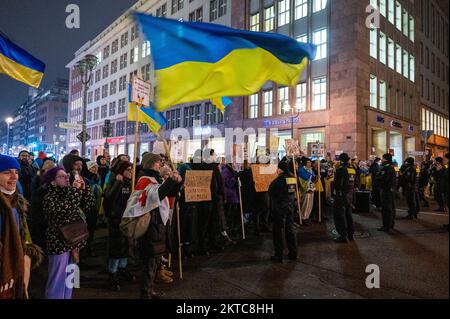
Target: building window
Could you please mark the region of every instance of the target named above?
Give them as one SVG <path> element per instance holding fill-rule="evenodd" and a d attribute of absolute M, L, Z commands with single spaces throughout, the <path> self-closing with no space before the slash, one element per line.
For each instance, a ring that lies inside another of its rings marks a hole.
<path fill-rule="evenodd" d="M 88 93 L 88 104 L 91 104 L 93 101 L 93 92 L 92 91 Z"/>
<path fill-rule="evenodd" d="M 103 79 L 106 79 L 109 75 L 109 64 L 107 65 L 105 65 L 102 70 L 104 71 L 102 71 L 103 73 Z"/>
<path fill-rule="evenodd" d="M 314 13 L 322 10 L 326 8 L 327 2 L 327 0 L 313 0 L 314 5 L 313 6 L 313 11 Z"/>
<path fill-rule="evenodd" d="M 380 81 L 380 110 L 385 111 L 387 110 L 387 103 L 386 86 L 386 82 L 382 81 Z"/>
<path fill-rule="evenodd" d="M 295 0 L 295 20 L 297 20 L 302 18 L 307 17 L 308 13 L 308 0 Z"/>
<path fill-rule="evenodd" d="M 109 105 L 109 116 L 114 116 L 116 112 L 116 102 L 114 101 L 113 103 L 112 101 Z"/>
<path fill-rule="evenodd" d="M 388 19 L 390 23 L 394 24 L 395 22 L 395 13 L 394 9 L 395 7 L 394 0 L 387 0 L 388 2 Z"/>
<path fill-rule="evenodd" d="M 197 9 L 196 12 L 196 21 L 199 22 L 203 22 L 203 7 L 201 7 Z"/>
<path fill-rule="evenodd" d="M 300 35 L 295 39 L 299 42 L 306 43 L 308 41 L 307 36 L 307 34 L 304 34 Z"/>
<path fill-rule="evenodd" d="M 107 46 L 103 49 L 103 55 L 104 59 L 108 58 L 110 53 L 110 47 L 109 45 Z"/>
<path fill-rule="evenodd" d="M 96 107 L 94 110 L 94 121 L 98 120 L 99 118 L 99 111 L 100 113 L 99 107 Z"/>
<path fill-rule="evenodd" d="M 143 79 L 143 80 L 148 81 L 150 80 L 150 63 L 148 63 L 148 64 L 142 67 L 141 70 L 141 75 Z"/>
<path fill-rule="evenodd" d="M 172 14 L 174 14 L 183 8 L 184 4 L 184 0 L 172 0 Z"/>
<path fill-rule="evenodd" d="M 380 7 L 379 5 L 380 14 L 385 17 L 386 17 L 386 0 L 380 0 Z"/>
<path fill-rule="evenodd" d="M 278 0 L 278 27 L 284 26 L 290 22 L 290 0 Z"/>
<path fill-rule="evenodd" d="M 394 42 L 393 40 L 389 38 L 388 41 L 388 66 L 393 70 L 395 70 L 395 47 Z"/>
<path fill-rule="evenodd" d="M 415 40 L 415 21 L 413 16 L 411 15 L 409 18 L 409 37 L 412 42 L 416 41 Z"/>
<path fill-rule="evenodd" d="M 211 1 L 210 2 L 210 21 L 213 21 L 217 19 L 218 17 L 218 0 L 213 0 Z"/>
<path fill-rule="evenodd" d="M 409 22 L 408 13 L 404 8 L 403 10 L 403 32 L 406 37 L 410 36 L 409 35 L 409 33 L 408 22 Z"/>
<path fill-rule="evenodd" d="M 412 82 L 415 82 L 415 59 L 413 55 L 410 55 L 409 64 L 410 64 L 409 77 Z"/>
<path fill-rule="evenodd" d="M 407 78 L 409 78 L 409 56 L 407 51 L 405 50 L 403 50 L 403 75 Z"/>
<path fill-rule="evenodd" d="M 376 108 L 378 107 L 377 102 L 377 88 L 378 84 L 377 81 L 377 77 L 373 75 L 371 75 L 370 78 L 370 107 Z"/>
<path fill-rule="evenodd" d="M 94 99 L 95 101 L 99 101 L 100 99 L 100 88 L 97 88 L 95 91 L 95 95 Z"/>
<path fill-rule="evenodd" d="M 401 4 L 397 1 L 396 2 L 396 26 L 399 31 L 402 31 L 402 8 Z"/>
<path fill-rule="evenodd" d="M 376 59 L 378 58 L 377 53 L 378 55 L 377 44 L 377 29 L 374 27 L 370 29 L 370 56 Z"/>
<path fill-rule="evenodd" d="M 319 110 L 326 109 L 326 104 L 327 106 L 326 99 L 326 90 L 327 86 L 325 77 L 313 80 L 313 84 L 312 91 L 313 99 L 312 110 Z"/>
<path fill-rule="evenodd" d="M 307 84 L 306 82 L 304 83 L 297 84 L 296 91 L 296 106 L 297 110 L 301 112 L 305 112 L 307 108 Z"/>
<path fill-rule="evenodd" d="M 107 117 L 107 105 L 105 104 L 106 105 L 102 105 L 101 108 L 101 117 L 102 119 Z"/>
<path fill-rule="evenodd" d="M 118 51 L 118 42 L 119 40 L 117 39 L 112 42 L 111 54 L 113 54 Z"/>
<path fill-rule="evenodd" d="M 130 57 L 130 64 L 132 64 L 138 61 L 138 56 L 139 58 L 138 51 L 138 46 L 137 46 L 131 50 Z"/>
<path fill-rule="evenodd" d="M 263 95 L 264 97 L 264 107 L 263 105 L 264 111 L 264 117 L 268 117 L 272 116 L 273 112 L 273 92 L 271 91 L 264 91 Z"/>
<path fill-rule="evenodd" d="M 379 52 L 380 56 L 379 59 L 381 63 L 386 64 L 386 36 L 384 33 L 380 32 L 380 48 Z"/>
<path fill-rule="evenodd" d="M 252 31 L 259 32 L 260 30 L 260 14 L 258 13 L 254 13 L 256 14 L 251 15 L 250 20 L 250 30 Z"/>
<path fill-rule="evenodd" d="M 274 6 L 270 6 L 272 7 L 265 8 L 264 13 L 264 31 L 267 32 L 273 31 L 274 29 L 275 16 L 274 11 Z"/>
<path fill-rule="evenodd" d="M 116 58 L 115 60 L 111 62 L 111 75 L 116 73 L 117 72 L 117 68 L 118 62 Z"/>
<path fill-rule="evenodd" d="M 400 45 L 396 45 L 396 69 L 397 73 L 402 74 L 402 49 Z"/>
<path fill-rule="evenodd" d="M 254 119 L 258 118 L 259 99 L 258 94 L 254 94 L 249 97 L 249 109 L 248 118 L 250 119 Z"/>
<path fill-rule="evenodd" d="M 288 113 L 290 111 L 289 98 L 289 91 L 288 87 L 278 88 L 278 114 L 282 114 L 281 115 Z"/>
<path fill-rule="evenodd" d="M 121 48 L 122 48 L 128 44 L 128 31 L 126 32 L 125 33 L 121 35 Z"/>
<path fill-rule="evenodd" d="M 313 42 L 317 47 L 317 53 L 315 59 L 315 60 L 319 60 L 327 57 L 327 30 L 326 28 L 321 30 L 315 31 L 313 33 Z"/>
<path fill-rule="evenodd" d="M 87 122 L 91 122 L 92 120 L 92 110 L 89 110 L 87 113 Z"/>
<path fill-rule="evenodd" d="M 117 80 L 115 80 L 111 82 L 110 85 L 110 95 L 112 95 L 116 93 L 117 89 Z"/>
<path fill-rule="evenodd" d="M 225 15 L 226 15 L 227 11 L 227 0 L 219 0 L 219 17 L 221 17 Z"/>
<path fill-rule="evenodd" d="M 102 98 L 106 98 L 108 95 L 108 84 L 106 84 L 102 86 Z"/>

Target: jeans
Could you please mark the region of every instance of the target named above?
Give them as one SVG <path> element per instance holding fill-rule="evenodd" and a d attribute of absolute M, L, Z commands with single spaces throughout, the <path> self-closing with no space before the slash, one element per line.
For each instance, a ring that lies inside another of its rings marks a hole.
<path fill-rule="evenodd" d="M 121 258 L 119 259 L 109 259 L 108 264 L 108 271 L 113 274 L 117 273 L 118 269 L 124 269 L 127 267 L 128 263 L 128 258 Z"/>

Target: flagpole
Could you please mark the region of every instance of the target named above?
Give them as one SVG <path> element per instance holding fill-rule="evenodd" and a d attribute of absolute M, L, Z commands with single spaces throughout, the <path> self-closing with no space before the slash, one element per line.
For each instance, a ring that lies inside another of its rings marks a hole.
<path fill-rule="evenodd" d="M 180 224 L 179 203 L 177 203 L 177 205 L 173 208 L 176 210 L 177 224 L 178 246 L 178 250 L 179 270 L 179 279 L 183 279 L 182 255 L 181 231 L 180 226 Z M 169 160 L 172 170 L 176 170 L 175 166 L 171 158 L 170 154 L 170 150 L 167 141 L 163 138 L 161 136 L 158 131 L 156 135 L 163 143 L 166 154 L 166 155 L 169 159 Z"/>
<path fill-rule="evenodd" d="M 137 155 L 138 149 L 137 151 L 138 143 L 138 137 L 140 118 L 139 120 L 140 114 L 139 110 L 137 110 L 136 121 L 135 125 L 134 140 L 134 146 L 133 165 L 132 184 L 132 192 L 134 192 L 136 181 Z M 139 108 L 139 105 L 137 105 L 137 108 Z"/>
<path fill-rule="evenodd" d="M 242 235 L 244 240 L 246 239 L 244 223 L 243 202 L 242 204 L 242 190 L 241 192 L 242 185 L 240 179 L 240 177 L 238 177 L 238 185 L 240 201 L 241 220 L 242 228 Z"/>
<path fill-rule="evenodd" d="M 301 209 L 299 189 L 298 186 L 298 179 L 296 163 L 295 159 L 295 155 L 293 155 L 293 166 L 294 174 L 296 181 L 296 193 L 298 210 L 299 218 L 299 224 L 302 225 Z"/>

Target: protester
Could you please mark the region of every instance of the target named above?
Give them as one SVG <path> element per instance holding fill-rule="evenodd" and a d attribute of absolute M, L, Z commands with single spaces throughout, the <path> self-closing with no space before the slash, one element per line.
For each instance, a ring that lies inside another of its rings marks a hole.
<path fill-rule="evenodd" d="M 297 242 L 293 228 L 295 207 L 296 187 L 297 182 L 295 178 L 289 170 L 290 161 L 281 161 L 278 166 L 278 177 L 270 184 L 269 191 L 272 203 L 272 208 L 271 212 L 273 220 L 273 237 L 275 254 L 271 258 L 272 261 L 279 262 L 283 262 L 284 239 L 286 241 L 289 252 L 288 256 L 290 260 L 297 260 Z"/>
<path fill-rule="evenodd" d="M 225 214 L 228 228 L 230 235 L 234 237 L 238 234 L 240 224 L 239 215 L 239 206 L 240 202 L 238 192 L 238 186 L 237 173 L 232 166 L 230 159 L 222 168 L 221 172 L 224 189 L 225 197 Z"/>
<path fill-rule="evenodd" d="M 309 158 L 303 157 L 301 161 L 303 166 L 298 169 L 298 175 L 300 182 L 300 186 L 302 201 L 301 205 L 303 225 L 309 225 L 310 221 L 309 219 L 313 208 L 314 200 L 314 193 L 316 190 L 316 184 L 317 180 L 316 175 L 313 171 L 312 167 L 312 163 Z"/>
<path fill-rule="evenodd" d="M 43 258 L 42 250 L 37 246 L 32 243 L 29 233 L 26 218 L 27 204 L 23 197 L 19 194 L 17 188 L 20 166 L 16 159 L 10 156 L 0 155 L 0 299 L 28 299 L 28 287 L 32 268 L 39 266 Z"/>
<path fill-rule="evenodd" d="M 33 179 L 35 175 L 35 171 L 34 169 L 29 162 L 30 156 L 29 152 L 25 150 L 20 152 L 18 158 L 20 166 L 19 177 L 20 175 L 19 180 L 22 187 L 23 193 L 24 198 L 29 201 L 30 199 L 31 201 L 31 187 Z"/>
<path fill-rule="evenodd" d="M 84 176 L 87 181 L 87 185 L 89 185 L 91 189 L 94 198 L 95 204 L 90 211 L 85 212 L 89 233 L 89 238 L 87 242 L 86 249 L 87 255 L 90 257 L 98 257 L 94 250 L 93 245 L 95 237 L 95 232 L 98 220 L 99 214 L 103 215 L 103 190 L 101 178 L 98 172 L 98 167 L 97 163 L 89 160 L 86 164 L 88 171 Z"/>
<path fill-rule="evenodd" d="M 70 176 L 60 167 L 55 167 L 47 172 L 44 177 L 45 183 L 48 184 L 48 193 L 44 198 L 44 212 L 48 225 L 46 233 L 47 249 L 47 253 L 49 261 L 49 272 L 46 290 L 46 299 L 71 299 L 72 295 L 72 288 L 65 283 L 68 275 L 67 270 L 67 266 L 77 263 L 79 256 L 79 250 L 86 245 L 86 239 L 76 241 L 68 236 L 71 232 L 66 230 L 70 225 L 72 230 L 76 227 L 77 230 L 83 229 L 84 220 L 81 212 L 90 211 L 94 206 L 94 200 L 90 188 L 86 186 L 82 179 L 75 179 L 71 186 L 69 183 Z"/>
<path fill-rule="evenodd" d="M 110 169 L 107 163 L 106 157 L 101 155 L 97 157 L 96 162 L 98 166 L 98 172 L 101 178 L 101 186 L 104 187 L 105 185 L 105 181 L 106 177 L 109 172 Z"/>
<path fill-rule="evenodd" d="M 165 226 L 170 218 L 169 207 L 170 205 L 168 197 L 176 197 L 180 189 L 182 180 L 177 171 L 173 171 L 170 178 L 164 182 L 160 174 L 162 159 L 160 155 L 148 153 L 142 158 L 142 176 L 139 180 L 136 186 L 136 191 L 140 191 L 147 190 L 141 194 L 143 203 L 150 200 L 152 205 L 150 225 L 143 237 L 138 240 L 138 248 L 143 264 L 143 275 L 141 285 L 141 298 L 146 299 L 161 299 L 163 295 L 156 292 L 154 288 L 154 283 L 157 271 L 161 268 L 161 256 L 167 251 L 166 242 L 166 231 Z"/>
<path fill-rule="evenodd" d="M 122 161 L 116 167 L 112 177 L 110 178 L 109 183 L 106 187 L 104 194 L 105 200 L 105 213 L 108 219 L 108 273 L 109 271 L 108 285 L 109 289 L 117 291 L 121 290 L 121 281 L 134 281 L 135 278 L 128 269 L 129 246 L 127 237 L 123 235 L 120 229 L 121 220 L 131 193 L 131 188 L 132 166 L 130 162 L 126 161 Z"/>

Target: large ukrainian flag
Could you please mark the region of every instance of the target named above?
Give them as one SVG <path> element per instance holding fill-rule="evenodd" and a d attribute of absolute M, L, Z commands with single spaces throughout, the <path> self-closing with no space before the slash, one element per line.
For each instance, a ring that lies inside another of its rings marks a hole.
<path fill-rule="evenodd" d="M 45 68 L 45 64 L 41 61 L 34 57 L 29 53 L 16 45 L 0 34 L 0 73 L 3 73 L 15 79 L 33 87 L 38 88 L 44 75 Z"/>
<path fill-rule="evenodd" d="M 186 22 L 154 17 L 136 12 L 135 17 L 141 26 L 144 34 L 151 43 L 156 78 L 158 83 L 156 101 L 157 110 L 163 110 L 177 104 L 210 99 L 216 99 L 226 96 L 243 96 L 255 93 L 269 80 L 287 86 L 295 86 L 298 82 L 301 72 L 315 55 L 316 48 L 313 44 L 302 43 L 281 34 L 256 32 L 234 29 L 220 25 L 206 23 Z"/>

